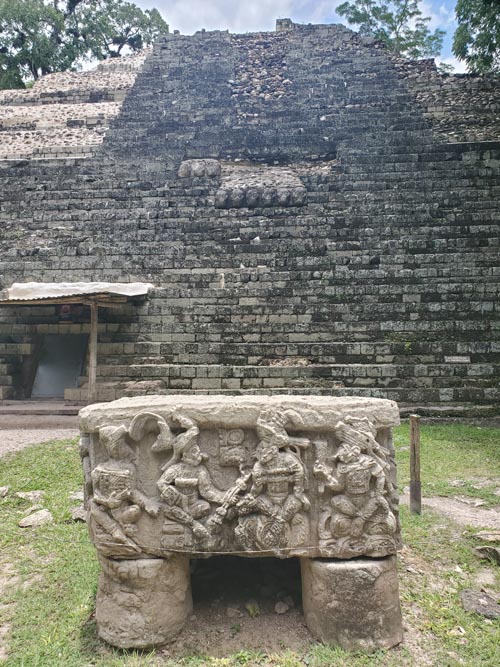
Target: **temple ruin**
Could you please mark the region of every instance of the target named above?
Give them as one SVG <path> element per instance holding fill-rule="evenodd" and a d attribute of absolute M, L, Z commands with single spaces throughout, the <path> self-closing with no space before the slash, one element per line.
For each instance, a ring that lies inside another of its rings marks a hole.
<path fill-rule="evenodd" d="M 276 32 L 239 35 L 201 31 L 192 36 L 166 35 L 150 51 L 133 58 L 112 60 L 89 72 L 49 75 L 26 91 L 0 91 L 1 244 L 0 391 L 1 399 L 56 395 L 77 403 L 88 401 L 90 374 L 92 397 L 104 401 L 147 393 L 314 394 L 387 398 L 427 414 L 487 415 L 498 412 L 500 339 L 499 326 L 500 113 L 499 78 L 440 74 L 432 61 L 409 62 L 394 58 L 378 43 L 338 25 L 299 25 L 279 19 Z M 145 286 L 139 295 L 124 295 L 117 286 L 128 282 Z M 48 296 L 47 284 L 60 286 L 56 295 Z"/>

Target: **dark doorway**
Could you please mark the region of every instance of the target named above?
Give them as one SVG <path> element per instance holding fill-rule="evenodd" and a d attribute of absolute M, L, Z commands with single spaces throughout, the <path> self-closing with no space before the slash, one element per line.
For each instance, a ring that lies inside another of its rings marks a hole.
<path fill-rule="evenodd" d="M 31 394 L 31 398 L 64 398 L 64 388 L 74 388 L 78 386 L 78 380 L 84 366 L 88 339 L 88 335 L 44 335 L 41 345 L 39 361 Z"/>

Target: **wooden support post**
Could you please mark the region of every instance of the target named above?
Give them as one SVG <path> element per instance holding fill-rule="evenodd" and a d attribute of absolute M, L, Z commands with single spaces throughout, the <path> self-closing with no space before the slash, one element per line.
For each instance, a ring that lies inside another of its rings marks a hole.
<path fill-rule="evenodd" d="M 410 418 L 410 509 L 412 513 L 421 514 L 421 492 L 420 469 L 420 416 L 412 414 Z"/>
<path fill-rule="evenodd" d="M 91 403 L 95 402 L 97 398 L 96 386 L 97 364 L 97 337 L 98 315 L 98 306 L 96 302 L 92 300 L 90 304 L 90 313 L 91 317 L 90 326 L 89 352 L 88 367 L 88 402 Z"/>

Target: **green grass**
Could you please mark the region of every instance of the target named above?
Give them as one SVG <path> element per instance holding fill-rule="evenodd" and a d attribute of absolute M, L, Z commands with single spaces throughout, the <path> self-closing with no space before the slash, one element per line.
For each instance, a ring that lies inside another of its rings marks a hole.
<path fill-rule="evenodd" d="M 462 496 L 470 496 L 484 500 L 489 505 L 499 505 L 500 497 L 493 494 L 500 486 L 500 429 L 478 427 L 458 425 L 422 425 L 421 430 L 421 478 L 423 495 Z M 405 424 L 395 429 L 394 442 L 398 465 L 398 477 L 400 489 L 409 484 L 410 473 L 409 468 L 409 426 Z"/>
<path fill-rule="evenodd" d="M 84 525 L 70 521 L 70 493 L 81 487 L 81 472 L 76 443 L 52 442 L 0 459 L 0 485 L 9 485 L 13 491 L 45 490 L 44 504 L 54 515 L 55 523 L 36 529 L 20 529 L 17 525 L 31 503 L 10 495 L 0 501 L 0 566 L 11 563 L 19 579 L 4 595 L 0 609 L 0 624 L 9 624 L 9 656 L 3 664 L 9 667 L 260 667 L 420 667 L 421 661 L 408 646 L 367 656 L 348 654 L 338 648 L 312 644 L 299 651 L 284 650 L 273 655 L 242 650 L 224 658 L 194 655 L 178 659 L 171 658 L 164 652 L 124 652 L 112 649 L 97 639 L 92 615 L 99 567 Z M 485 565 L 473 555 L 473 544 L 461 530 L 427 510 L 422 516 L 411 515 L 403 506 L 401 513 L 405 547 L 400 560 L 401 596 L 406 625 L 411 627 L 421 651 L 437 667 L 492 667 L 500 664 L 500 623 L 465 612 L 458 601 L 462 588 L 474 587 L 474 574 Z M 466 426 L 432 426 L 422 427 L 422 474 L 424 493 L 455 495 L 469 493 L 498 505 L 500 500 L 493 492 L 500 474 L 500 430 Z M 396 428 L 395 439 L 401 486 L 408 484 L 408 427 Z M 496 484 L 474 491 L 474 480 L 497 478 Z M 454 479 L 464 479 L 466 486 L 458 488 L 448 485 Z"/>

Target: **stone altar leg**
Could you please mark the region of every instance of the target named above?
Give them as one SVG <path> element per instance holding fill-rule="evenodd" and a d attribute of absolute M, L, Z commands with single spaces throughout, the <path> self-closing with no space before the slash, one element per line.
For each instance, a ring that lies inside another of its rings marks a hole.
<path fill-rule="evenodd" d="M 389 648 L 399 643 L 402 639 L 402 621 L 398 591 L 398 582 L 395 556 L 377 559 L 363 558 L 343 561 L 301 558 L 303 605 L 306 624 L 313 635 L 321 641 L 338 645 L 347 650 L 358 650 L 373 651 L 380 648 Z"/>
<path fill-rule="evenodd" d="M 192 611 L 192 600 L 188 558 L 175 556 L 165 559 L 114 560 L 100 556 L 102 571 L 100 575 L 96 603 L 96 621 L 99 636 L 107 642 L 119 648 L 148 647 L 171 640 L 181 629 L 186 619 Z"/>

